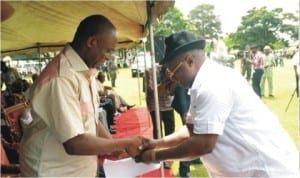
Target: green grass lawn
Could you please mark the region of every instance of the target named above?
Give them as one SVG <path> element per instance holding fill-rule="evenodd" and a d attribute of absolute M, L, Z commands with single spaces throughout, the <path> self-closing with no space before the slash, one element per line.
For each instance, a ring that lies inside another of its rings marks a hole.
<path fill-rule="evenodd" d="M 280 67 L 274 68 L 274 93 L 275 97 L 271 98 L 267 97 L 263 98 L 263 102 L 278 116 L 280 121 L 285 129 L 287 130 L 299 149 L 299 112 L 298 97 L 294 96 L 290 105 L 286 113 L 285 111 L 286 107 L 295 89 L 295 81 L 293 68 L 290 60 L 285 60 L 285 64 L 284 67 Z M 115 91 L 116 91 L 131 104 L 135 104 L 139 107 L 140 106 L 146 106 L 145 101 L 145 95 L 142 91 L 142 79 L 136 78 L 131 78 L 130 68 L 121 68 L 118 74 Z M 197 164 L 193 164 L 191 167 L 191 171 L 192 177 L 207 177 L 207 173 L 203 165 Z M 173 161 L 172 168 L 174 174 L 178 177 L 178 168 L 179 166 L 178 161 Z M 175 114 L 176 118 L 176 130 L 181 126 L 181 121 L 179 115 Z M 239 70 L 239 61 L 237 61 L 235 65 L 237 70 Z M 106 84 L 110 85 L 110 81 L 106 81 Z"/>

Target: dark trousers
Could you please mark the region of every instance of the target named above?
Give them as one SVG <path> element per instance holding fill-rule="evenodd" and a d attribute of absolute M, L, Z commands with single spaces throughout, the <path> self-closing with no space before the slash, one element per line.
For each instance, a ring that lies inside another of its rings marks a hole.
<path fill-rule="evenodd" d="M 243 64 L 242 69 L 242 74 L 244 77 L 246 73 L 246 77 L 247 81 L 250 81 L 251 77 L 252 68 L 251 64 Z"/>
<path fill-rule="evenodd" d="M 14 149 L 4 147 L 4 149 L 10 163 L 15 164 L 19 164 L 19 153 Z M 3 125 L 2 127 L 1 125 L 1 134 L 4 140 L 10 143 L 14 142 L 13 141 L 11 136 L 11 132 L 9 128 L 8 127 Z"/>
<path fill-rule="evenodd" d="M 114 121 L 114 115 L 116 111 L 116 107 L 115 109 L 113 102 L 113 99 L 112 99 L 108 97 L 105 98 L 105 99 L 101 101 L 100 106 L 100 107 L 104 107 L 102 108 L 106 111 L 107 117 L 107 121 L 109 129 L 111 125 L 112 125 Z"/>
<path fill-rule="evenodd" d="M 116 72 L 110 72 L 111 83 L 112 87 L 115 87 L 116 80 L 117 76 Z"/>
<path fill-rule="evenodd" d="M 191 176 L 187 174 L 190 174 L 190 167 L 191 161 L 180 161 L 179 167 L 179 171 L 180 177 L 188 177 Z"/>
<path fill-rule="evenodd" d="M 174 132 L 175 130 L 175 124 L 173 108 L 172 110 L 162 111 L 160 111 L 160 118 L 163 122 L 164 126 L 164 130 L 165 136 L 170 134 Z M 156 122 L 155 111 L 151 111 L 153 112 L 150 112 L 153 125 L 153 138 L 158 138 L 158 133 L 157 126 Z"/>
<path fill-rule="evenodd" d="M 253 75 L 252 82 L 252 86 L 256 94 L 261 98 L 261 91 L 260 84 L 263 73 L 264 72 L 263 69 L 255 69 Z"/>

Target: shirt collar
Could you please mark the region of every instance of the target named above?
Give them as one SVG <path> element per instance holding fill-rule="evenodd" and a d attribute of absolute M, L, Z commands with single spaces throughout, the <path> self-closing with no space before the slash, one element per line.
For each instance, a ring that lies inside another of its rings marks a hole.
<path fill-rule="evenodd" d="M 190 90 L 198 89 L 201 85 L 205 79 L 207 75 L 211 75 L 209 74 L 210 72 L 210 68 L 209 66 L 211 65 L 212 61 L 207 58 L 206 58 L 203 63 L 201 67 L 200 67 L 198 71 L 191 87 Z"/>
<path fill-rule="evenodd" d="M 82 71 L 89 71 L 89 69 L 87 65 L 85 64 L 83 60 L 78 54 L 70 45 L 71 44 L 67 44 L 64 50 L 65 51 L 65 55 L 66 57 L 69 61 L 71 65 L 74 70 L 79 72 Z"/>
<path fill-rule="evenodd" d="M 88 79 L 96 75 L 97 71 L 95 68 L 91 68 L 91 69 L 85 64 L 83 60 L 78 54 L 70 45 L 71 44 L 67 44 L 64 50 L 65 51 L 65 55 L 66 57 L 69 61 L 72 67 L 75 71 L 84 73 L 84 74 Z"/>

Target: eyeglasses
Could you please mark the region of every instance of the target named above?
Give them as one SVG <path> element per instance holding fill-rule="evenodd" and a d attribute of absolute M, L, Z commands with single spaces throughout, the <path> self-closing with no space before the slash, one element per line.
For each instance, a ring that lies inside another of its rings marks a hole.
<path fill-rule="evenodd" d="M 187 61 L 188 58 L 192 56 L 189 55 L 185 56 L 183 60 L 175 66 L 173 70 L 171 70 L 168 68 L 166 68 L 166 75 L 169 79 L 174 80 L 174 76 L 178 71 L 184 63 L 186 61 Z"/>
<path fill-rule="evenodd" d="M 176 73 L 180 68 L 183 64 L 184 62 L 185 61 L 181 61 L 181 62 L 177 64 L 175 68 L 172 70 L 171 71 L 168 67 L 166 70 L 166 75 L 169 77 L 167 78 L 173 79 L 173 78 Z"/>

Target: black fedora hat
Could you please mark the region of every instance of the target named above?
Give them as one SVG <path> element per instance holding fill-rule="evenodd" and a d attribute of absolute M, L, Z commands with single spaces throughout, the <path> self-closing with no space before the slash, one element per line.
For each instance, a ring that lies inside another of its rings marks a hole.
<path fill-rule="evenodd" d="M 191 32 L 185 31 L 180 31 L 169 36 L 165 39 L 166 49 L 165 53 L 165 57 L 161 62 L 161 64 L 163 64 L 169 61 L 177 55 L 192 49 L 204 49 L 205 47 L 205 40 L 196 38 Z"/>

